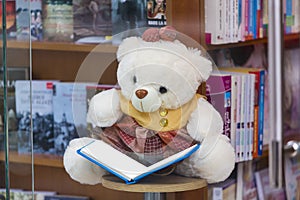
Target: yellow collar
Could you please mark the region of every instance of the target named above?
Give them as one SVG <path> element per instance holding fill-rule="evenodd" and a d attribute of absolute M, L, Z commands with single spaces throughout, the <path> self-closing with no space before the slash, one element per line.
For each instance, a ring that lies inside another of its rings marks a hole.
<path fill-rule="evenodd" d="M 187 103 L 181 107 L 177 109 L 164 109 L 162 108 L 157 111 L 148 113 L 141 112 L 135 109 L 129 100 L 127 100 L 119 91 L 120 100 L 120 104 L 122 112 L 132 117 L 136 120 L 138 124 L 145 128 L 160 132 L 176 130 L 180 129 L 186 125 L 191 113 L 196 109 L 197 105 L 197 101 L 202 95 L 197 94 Z"/>

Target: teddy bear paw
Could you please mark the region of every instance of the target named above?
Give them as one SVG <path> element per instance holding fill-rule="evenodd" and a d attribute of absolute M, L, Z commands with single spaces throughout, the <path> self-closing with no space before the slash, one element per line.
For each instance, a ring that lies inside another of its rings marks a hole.
<path fill-rule="evenodd" d="M 182 162 L 176 169 L 176 173 L 184 176 L 193 177 L 199 177 L 205 179 L 209 183 L 215 183 L 223 181 L 229 177 L 234 168 L 235 164 L 235 154 L 233 148 L 229 142 L 228 138 L 224 135 L 220 135 L 216 140 L 216 141 L 212 148 L 209 148 L 210 145 L 206 146 L 200 146 L 200 149 L 196 152 L 190 157 Z"/>
<path fill-rule="evenodd" d="M 76 151 L 81 147 L 87 144 L 93 140 L 90 138 L 84 137 L 82 138 L 77 138 L 72 140 L 66 150 L 64 154 L 63 161 L 64 166 L 66 171 L 70 176 L 73 180 L 77 181 L 83 184 L 87 184 L 94 185 L 100 183 L 101 183 L 101 178 L 104 174 L 108 173 L 101 168 L 93 163 L 78 155 Z"/>

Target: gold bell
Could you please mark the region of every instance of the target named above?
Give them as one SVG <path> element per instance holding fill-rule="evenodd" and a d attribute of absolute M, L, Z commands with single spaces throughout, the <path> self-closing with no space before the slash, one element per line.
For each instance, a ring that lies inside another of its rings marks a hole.
<path fill-rule="evenodd" d="M 161 108 L 159 111 L 160 116 L 163 117 L 167 116 L 168 112 L 168 110 L 164 108 Z"/>
<path fill-rule="evenodd" d="M 162 127 L 166 127 L 168 124 L 168 119 L 164 118 L 162 118 L 159 122 L 160 126 Z"/>

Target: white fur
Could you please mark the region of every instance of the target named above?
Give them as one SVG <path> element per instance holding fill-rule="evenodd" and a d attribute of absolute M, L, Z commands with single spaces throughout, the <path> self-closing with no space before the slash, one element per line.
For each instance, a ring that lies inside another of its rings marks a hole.
<path fill-rule="evenodd" d="M 188 48 L 178 41 L 171 42 L 167 41 L 149 42 L 145 42 L 140 38 L 132 37 L 124 40 L 118 49 L 117 56 L 120 63 L 117 73 L 117 78 L 123 94 L 127 99 L 130 99 L 134 90 L 140 86 L 150 84 L 158 87 L 163 86 L 167 87 L 170 92 L 168 96 L 164 95 L 160 97 L 165 104 L 166 108 L 173 109 L 177 108 L 188 102 L 193 96 L 199 85 L 208 78 L 209 75 L 212 70 L 212 62 L 202 56 L 200 50 Z M 137 82 L 133 83 L 133 77 L 136 77 Z"/>
<path fill-rule="evenodd" d="M 124 40 L 121 44 L 117 53 L 119 64 L 117 75 L 118 81 L 121 88 L 121 92 L 125 98 L 133 103 L 137 110 L 143 111 L 155 111 L 157 108 L 151 104 L 161 104 L 168 109 L 176 109 L 188 102 L 193 98 L 201 82 L 207 79 L 212 69 L 212 62 L 201 55 L 200 51 L 196 49 L 189 49 L 178 41 L 170 42 L 165 41 L 151 42 L 146 42 L 137 37 L 133 37 Z M 187 131 L 193 138 L 201 143 L 200 149 L 182 162 L 176 169 L 176 173 L 186 176 L 205 178 L 209 183 L 219 182 L 227 178 L 233 170 L 235 162 L 235 157 L 234 150 L 226 136 L 222 135 L 223 123 L 221 116 L 209 102 L 202 98 L 198 100 L 196 109 L 191 114 L 187 124 Z M 98 94 L 91 100 L 87 117 L 88 121 L 94 124 L 95 126 L 106 127 L 113 125 L 122 115 L 119 103 L 119 97 L 116 90 L 112 89 Z M 103 170 L 96 167 L 88 161 L 80 157 L 76 154 L 75 149 L 81 146 L 89 140 L 86 138 L 79 138 L 71 142 L 64 156 L 64 163 L 66 170 L 73 179 L 82 183 L 95 184 L 100 182 L 103 174 Z M 135 98 L 135 90 L 140 89 L 149 89 L 149 96 L 142 100 Z M 160 94 L 160 87 L 165 87 L 168 91 Z M 145 108 L 140 108 L 141 102 Z"/>
<path fill-rule="evenodd" d="M 133 53 L 146 54 L 150 51 L 157 52 L 158 55 L 163 52 L 167 52 L 170 56 L 172 54 L 189 63 L 190 68 L 193 68 L 194 72 L 200 74 L 201 78 L 201 81 L 205 81 L 209 76 L 212 70 L 210 61 L 201 56 L 201 51 L 197 49 L 188 48 L 178 40 L 172 41 L 174 42 L 160 40 L 156 42 L 147 42 L 138 37 L 131 37 L 124 40 L 120 46 L 117 53 L 117 57 L 119 61 L 120 61 L 129 54 Z M 191 70 L 193 69 L 188 69 Z"/>
<path fill-rule="evenodd" d="M 199 177 L 207 180 L 208 183 L 214 183 L 218 182 L 223 181 L 229 176 L 234 168 L 235 164 L 235 155 L 232 147 L 228 139 L 225 135 L 218 135 L 217 137 L 213 137 L 205 146 L 201 145 L 200 149 L 196 152 L 190 157 L 184 160 L 181 164 L 176 167 L 176 173 L 179 174 L 190 177 Z M 211 149 L 208 154 L 203 157 L 203 152 L 207 153 L 207 148 Z"/>
<path fill-rule="evenodd" d="M 119 97 L 118 93 L 115 88 L 98 93 L 90 100 L 89 104 L 89 108 L 87 116 L 87 122 L 91 123 L 95 126 L 104 127 L 108 127 L 113 125 L 122 115 L 122 114 L 119 103 Z"/>
<path fill-rule="evenodd" d="M 101 177 L 105 174 L 107 174 L 107 172 L 103 170 L 103 169 L 91 162 L 89 162 L 81 156 L 76 153 L 76 149 L 77 150 L 81 147 L 91 142 L 91 138 L 84 137 L 82 138 L 73 139 L 69 144 L 64 154 L 63 161 L 63 162 L 65 169 L 71 177 L 73 179 L 83 184 L 89 184 L 94 185 L 100 183 L 101 183 Z"/>
<path fill-rule="evenodd" d="M 217 135 L 218 135 L 222 132 L 223 126 L 223 121 L 220 115 L 210 103 L 205 100 L 205 99 L 202 98 L 198 100 L 197 107 L 192 113 L 187 125 L 187 129 L 190 135 L 196 140 L 202 142 L 204 138 L 208 135 L 212 136 Z"/>

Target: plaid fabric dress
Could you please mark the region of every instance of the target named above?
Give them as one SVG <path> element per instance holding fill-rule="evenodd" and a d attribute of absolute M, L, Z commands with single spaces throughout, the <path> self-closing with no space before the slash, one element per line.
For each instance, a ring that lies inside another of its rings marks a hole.
<path fill-rule="evenodd" d="M 196 143 L 190 136 L 189 136 L 185 127 L 178 130 L 162 132 L 151 130 L 144 128 L 137 123 L 133 118 L 125 114 L 117 123 L 110 127 L 105 128 L 102 133 L 97 134 L 101 139 L 111 145 L 118 150 L 131 157 L 141 163 L 145 165 L 150 165 L 187 148 Z"/>

